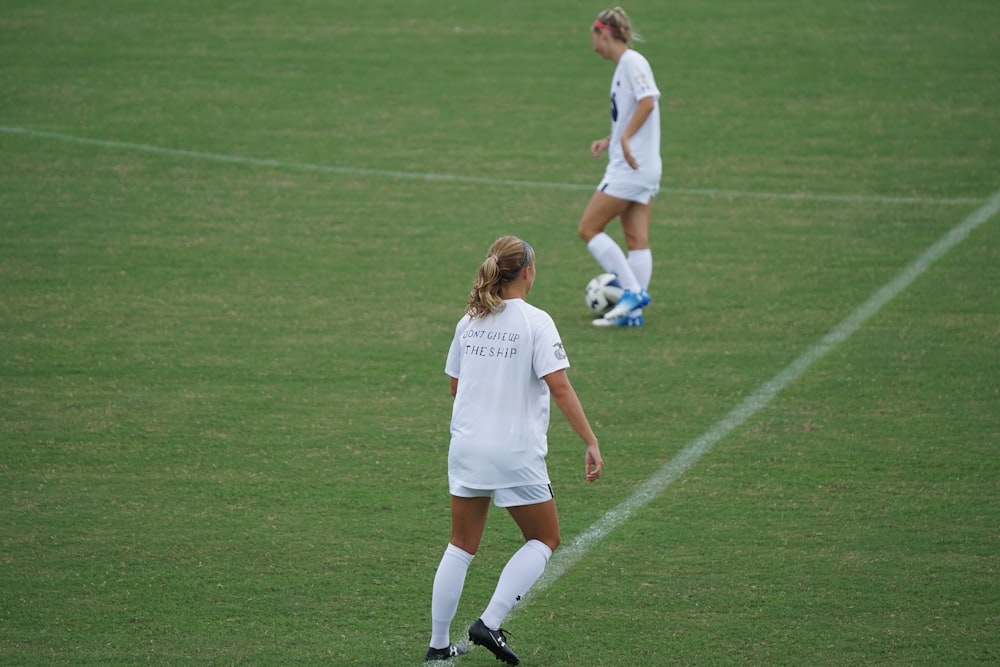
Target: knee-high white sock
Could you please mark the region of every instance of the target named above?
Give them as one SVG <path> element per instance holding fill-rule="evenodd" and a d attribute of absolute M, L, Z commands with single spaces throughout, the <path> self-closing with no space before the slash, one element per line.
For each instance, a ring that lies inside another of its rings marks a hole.
<path fill-rule="evenodd" d="M 605 232 L 601 232 L 591 239 L 587 245 L 588 250 L 606 272 L 617 274 L 619 281 L 625 289 L 635 292 L 638 292 L 641 287 L 624 253 L 615 241 Z"/>
<path fill-rule="evenodd" d="M 445 551 L 434 578 L 431 609 L 432 623 L 432 633 L 429 645 L 434 648 L 447 648 L 450 644 L 450 625 L 457 611 L 468 568 L 474 556 L 449 543 Z"/>
<path fill-rule="evenodd" d="M 501 574 L 494 594 L 488 606 L 480 618 L 488 628 L 496 630 L 515 604 L 524 596 L 542 573 L 552 553 L 548 546 L 538 540 L 529 540 L 510 559 Z"/>
<path fill-rule="evenodd" d="M 653 265 L 652 258 L 651 249 L 640 249 L 638 250 L 632 250 L 628 253 L 627 260 L 638 282 L 643 289 L 648 289 L 651 279 Z"/>

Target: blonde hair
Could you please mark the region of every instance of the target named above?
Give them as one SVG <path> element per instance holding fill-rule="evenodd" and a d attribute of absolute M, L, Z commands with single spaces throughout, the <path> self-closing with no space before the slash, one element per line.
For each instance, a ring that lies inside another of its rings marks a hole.
<path fill-rule="evenodd" d="M 641 35 L 634 31 L 631 22 L 625 10 L 620 7 L 613 7 L 615 8 L 603 10 L 597 17 L 597 21 L 608 27 L 613 38 L 630 46 L 634 43 L 644 41 Z"/>
<path fill-rule="evenodd" d="M 534 252 L 530 245 L 516 236 L 504 236 L 497 239 L 491 246 L 483 263 L 479 266 L 473 288 L 469 295 L 466 310 L 467 314 L 474 319 L 480 319 L 487 315 L 501 312 L 505 305 L 501 296 L 503 287 L 518 278 L 524 269 L 534 262 Z"/>

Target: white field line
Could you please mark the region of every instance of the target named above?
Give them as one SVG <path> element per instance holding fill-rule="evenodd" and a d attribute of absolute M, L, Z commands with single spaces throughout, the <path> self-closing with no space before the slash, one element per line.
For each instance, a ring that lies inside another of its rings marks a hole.
<path fill-rule="evenodd" d="M 705 433 L 688 444 L 671 460 L 658 470 L 629 497 L 602 517 L 568 545 L 561 547 L 552 557 L 544 573 L 518 607 L 522 609 L 533 596 L 544 590 L 593 549 L 596 544 L 659 496 L 720 441 L 769 404 L 778 394 L 801 376 L 815 363 L 841 342 L 845 341 L 888 303 L 908 287 L 942 256 L 965 239 L 971 232 L 1000 212 L 1000 190 L 986 203 L 953 228 L 908 265 L 809 349 L 739 404 Z"/>
<path fill-rule="evenodd" d="M 0 133 L 13 134 L 72 143 L 161 155 L 280 169 L 354 176 L 360 176 L 484 185 L 590 191 L 594 189 L 594 185 L 489 178 L 473 176 L 386 170 L 302 163 L 189 150 L 167 148 L 146 144 L 87 138 L 52 132 L 5 126 L 0 126 Z M 975 198 L 948 198 L 802 193 L 774 193 L 716 189 L 698 189 L 664 188 L 665 193 L 716 198 L 749 198 L 779 200 L 823 201 L 848 203 L 959 205 L 981 204 L 983 200 Z"/>

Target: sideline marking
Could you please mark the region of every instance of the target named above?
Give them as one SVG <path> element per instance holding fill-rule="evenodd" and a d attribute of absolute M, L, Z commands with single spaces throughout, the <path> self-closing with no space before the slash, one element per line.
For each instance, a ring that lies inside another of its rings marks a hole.
<path fill-rule="evenodd" d="M 138 151 L 153 154 L 273 168 L 354 176 L 370 176 L 402 179 L 500 186 L 542 188 L 587 191 L 595 189 L 592 185 L 490 178 L 471 176 L 386 170 L 290 162 L 272 159 L 237 156 L 207 152 L 167 148 L 146 144 L 86 138 L 59 133 L 4 126 L 0 126 L 0 132 L 102 147 Z M 663 188 L 665 193 L 716 198 L 751 198 L 777 200 L 825 201 L 850 203 L 960 205 L 981 204 L 983 200 L 975 198 L 948 198 L 800 193 L 766 193 L 719 189 L 685 189 Z"/>
<path fill-rule="evenodd" d="M 552 557 L 545 571 L 514 611 L 526 605 L 534 595 L 546 589 L 605 537 L 654 500 L 721 440 L 769 404 L 774 397 L 800 377 L 817 361 L 833 348 L 850 337 L 868 320 L 908 287 L 942 256 L 967 238 L 970 233 L 1000 212 L 1000 190 L 987 202 L 939 239 L 815 344 L 733 409 L 705 433 L 688 444 L 671 460 L 658 470 L 629 497 L 598 520 L 566 547 L 561 547 Z"/>

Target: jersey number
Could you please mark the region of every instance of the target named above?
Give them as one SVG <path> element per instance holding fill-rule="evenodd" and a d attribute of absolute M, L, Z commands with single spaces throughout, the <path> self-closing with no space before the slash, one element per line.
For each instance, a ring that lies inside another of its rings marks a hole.
<path fill-rule="evenodd" d="M 611 97 L 611 117 L 613 122 L 616 122 L 618 118 L 618 109 L 616 99 L 616 93 L 613 93 Z"/>

